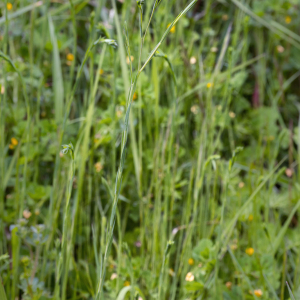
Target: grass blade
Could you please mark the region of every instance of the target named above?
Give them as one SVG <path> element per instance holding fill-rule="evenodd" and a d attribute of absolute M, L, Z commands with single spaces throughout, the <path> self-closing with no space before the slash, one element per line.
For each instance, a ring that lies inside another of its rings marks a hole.
<path fill-rule="evenodd" d="M 53 49 L 52 52 L 52 76 L 54 92 L 54 99 L 55 119 L 58 124 L 62 121 L 63 117 L 64 105 L 64 94 L 63 79 L 59 51 L 54 27 L 51 16 L 49 15 L 48 14 L 48 19 L 50 36 Z"/>

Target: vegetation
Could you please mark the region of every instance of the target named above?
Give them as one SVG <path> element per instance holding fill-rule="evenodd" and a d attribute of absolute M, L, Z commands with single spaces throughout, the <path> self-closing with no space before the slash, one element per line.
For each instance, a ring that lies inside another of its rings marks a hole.
<path fill-rule="evenodd" d="M 62 299 L 129 300 L 156 299 L 180 300 L 205 299 L 243 300 L 250 299 L 300 299 L 300 232 L 299 228 L 300 200 L 300 119 L 299 114 L 300 36 L 297 32 L 300 24 L 300 2 L 296 0 L 181 0 L 97 1 L 81 0 L 5 1 L 0 2 L 1 51 L 0 56 L 0 266 L 0 299 Z"/>

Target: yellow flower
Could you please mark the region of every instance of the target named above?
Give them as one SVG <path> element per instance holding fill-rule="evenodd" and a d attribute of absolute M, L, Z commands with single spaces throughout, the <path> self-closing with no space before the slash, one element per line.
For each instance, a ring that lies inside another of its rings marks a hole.
<path fill-rule="evenodd" d="M 133 101 L 137 99 L 137 93 L 134 93 L 133 96 L 132 100 L 133 98 Z"/>
<path fill-rule="evenodd" d="M 206 87 L 207 85 L 207 88 L 211 88 L 213 85 L 213 83 L 209 83 L 211 82 L 207 83 Z"/>
<path fill-rule="evenodd" d="M 250 256 L 252 256 L 254 253 L 254 249 L 251 247 L 247 248 L 246 247 L 245 253 Z"/>
<path fill-rule="evenodd" d="M 288 177 L 292 177 L 293 174 L 293 170 L 289 168 L 288 167 L 285 171 L 286 176 Z"/>
<path fill-rule="evenodd" d="M 9 149 L 13 150 L 14 149 L 14 145 L 10 144 L 9 147 Z"/>
<path fill-rule="evenodd" d="M 192 56 L 190 59 L 190 64 L 195 64 L 197 61 L 196 57 Z"/>
<path fill-rule="evenodd" d="M 192 265 L 190 266 L 194 265 L 194 259 L 193 258 L 189 258 L 188 261 L 189 265 Z"/>
<path fill-rule="evenodd" d="M 74 55 L 72 53 L 68 53 L 66 57 L 67 60 L 71 62 L 72 61 L 74 60 Z"/>
<path fill-rule="evenodd" d="M 261 289 L 258 289 L 254 290 L 255 297 L 256 296 L 260 298 L 263 294 L 263 293 Z"/>
<path fill-rule="evenodd" d="M 230 246 L 231 250 L 236 250 L 238 248 L 237 244 L 233 244 Z"/>
<path fill-rule="evenodd" d="M 190 282 L 194 281 L 194 275 L 190 272 L 188 272 L 185 278 L 185 280 Z"/>
<path fill-rule="evenodd" d="M 190 110 L 192 110 L 190 111 L 194 114 L 197 114 L 199 111 L 199 107 L 197 105 L 193 105 Z"/>
<path fill-rule="evenodd" d="M 31 217 L 32 213 L 28 210 L 24 210 L 23 212 L 23 216 L 25 219 L 29 219 Z"/>
<path fill-rule="evenodd" d="M 248 218 L 248 219 L 250 222 L 253 221 L 253 217 L 254 218 L 252 214 L 250 214 Z"/>
<path fill-rule="evenodd" d="M 222 19 L 223 21 L 227 21 L 228 19 L 228 15 L 224 14 L 226 15 L 222 15 Z"/>
<path fill-rule="evenodd" d="M 230 111 L 229 114 L 230 118 L 235 118 L 236 114 L 234 112 Z"/>
<path fill-rule="evenodd" d="M 285 49 L 284 48 L 282 45 L 277 45 L 277 47 L 276 48 L 278 53 L 283 53 Z"/>
<path fill-rule="evenodd" d="M 231 290 L 232 286 L 232 282 L 226 282 L 226 284 L 225 284 L 228 290 Z"/>
<path fill-rule="evenodd" d="M 122 118 L 121 117 L 123 113 L 124 107 L 122 106 L 117 106 L 116 109 L 116 114 L 118 118 Z"/>
<path fill-rule="evenodd" d="M 134 57 L 132 56 L 131 55 L 129 59 L 128 55 L 126 58 L 126 63 L 129 64 L 130 64 L 130 60 L 132 63 L 134 61 Z"/>
<path fill-rule="evenodd" d="M 12 139 L 11 137 L 11 143 L 13 146 L 17 146 L 18 144 L 18 140 L 17 139 L 13 137 Z"/>
<path fill-rule="evenodd" d="M 6 6 L 7 8 L 7 10 L 12 10 L 13 6 L 9 1 Z"/>
<path fill-rule="evenodd" d="M 101 76 L 102 75 L 104 74 L 104 70 L 102 69 L 101 68 L 99 72 Z"/>
<path fill-rule="evenodd" d="M 99 173 L 103 168 L 102 164 L 99 162 L 98 161 L 95 165 L 96 172 Z"/>
<path fill-rule="evenodd" d="M 130 286 L 130 282 L 129 281 L 125 281 L 124 284 L 124 286 Z"/>
<path fill-rule="evenodd" d="M 290 16 L 286 16 L 285 18 L 285 22 L 288 24 L 290 24 L 292 20 Z"/>
<path fill-rule="evenodd" d="M 175 29 L 176 31 L 175 24 L 170 30 L 171 33 L 175 33 Z M 171 24 L 170 22 L 167 27 L 168 29 L 171 25 Z"/>

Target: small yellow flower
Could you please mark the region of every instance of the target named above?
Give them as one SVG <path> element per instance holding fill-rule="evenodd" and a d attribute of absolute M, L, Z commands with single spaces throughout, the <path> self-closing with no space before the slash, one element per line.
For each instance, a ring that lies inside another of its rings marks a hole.
<path fill-rule="evenodd" d="M 172 33 L 175 33 L 176 30 L 175 25 L 170 29 L 171 34 Z M 171 24 L 170 22 L 167 27 L 168 29 L 171 25 Z"/>
<path fill-rule="evenodd" d="M 231 290 L 232 286 L 232 282 L 228 282 L 230 281 L 226 282 L 226 284 L 225 284 L 228 290 Z"/>
<path fill-rule="evenodd" d="M 121 118 L 124 110 L 124 107 L 122 106 L 117 106 L 116 109 L 116 114 L 118 118 Z"/>
<path fill-rule="evenodd" d="M 247 248 L 246 247 L 245 253 L 250 256 L 252 256 L 254 253 L 254 249 L 251 247 Z"/>
<path fill-rule="evenodd" d="M 188 260 L 188 264 L 192 266 L 193 264 L 194 266 L 194 262 L 195 263 L 193 258 L 189 258 Z"/>
<path fill-rule="evenodd" d="M 14 149 L 14 145 L 10 144 L 9 147 L 9 149 L 13 150 Z"/>
<path fill-rule="evenodd" d="M 190 111 L 194 114 L 197 114 L 199 111 L 199 107 L 197 105 L 193 105 L 190 110 L 192 110 Z"/>
<path fill-rule="evenodd" d="M 229 114 L 230 118 L 235 118 L 236 114 L 234 112 L 230 111 Z"/>
<path fill-rule="evenodd" d="M 102 162 L 97 162 L 95 165 L 96 172 L 99 173 L 103 168 L 102 164 L 100 163 Z"/>
<path fill-rule="evenodd" d="M 254 290 L 255 297 L 256 296 L 260 298 L 263 294 L 263 293 L 261 289 L 258 289 Z"/>
<path fill-rule="evenodd" d="M 194 275 L 190 272 L 188 272 L 185 278 L 185 280 L 190 282 L 194 281 Z"/>
<path fill-rule="evenodd" d="M 228 15 L 224 14 L 226 15 L 222 15 L 222 19 L 223 21 L 227 21 L 228 19 Z"/>
<path fill-rule="evenodd" d="M 285 49 L 284 48 L 282 45 L 277 45 L 277 47 L 276 48 L 278 53 L 283 53 Z"/>
<path fill-rule="evenodd" d="M 11 138 L 10 140 L 12 145 L 15 146 L 17 146 L 19 144 L 17 139 L 15 138 Z"/>
<path fill-rule="evenodd" d="M 233 244 L 230 246 L 231 250 L 236 250 L 238 248 L 237 244 Z"/>
<path fill-rule="evenodd" d="M 132 56 L 131 55 L 129 59 L 128 55 L 126 58 L 126 63 L 129 64 L 130 64 L 130 60 L 132 63 L 134 61 L 134 57 Z"/>
<path fill-rule="evenodd" d="M 197 61 L 196 57 L 192 56 L 190 59 L 190 64 L 195 64 Z"/>
<path fill-rule="evenodd" d="M 102 69 L 101 68 L 99 72 L 101 76 L 102 75 L 104 74 L 104 70 Z"/>
<path fill-rule="evenodd" d="M 124 284 L 124 286 L 130 286 L 130 282 L 129 281 L 125 281 Z"/>
<path fill-rule="evenodd" d="M 250 214 L 248 218 L 248 219 L 250 222 L 253 221 L 253 217 L 254 218 L 252 214 Z"/>
<path fill-rule="evenodd" d="M 12 11 L 13 6 L 9 1 L 6 6 L 8 8 L 6 9 L 10 11 L 11 9 Z"/>
<path fill-rule="evenodd" d="M 13 137 L 12 139 L 11 137 L 11 144 L 15 146 L 19 145 L 18 144 L 18 140 L 17 139 Z"/>
<path fill-rule="evenodd" d="M 68 53 L 66 57 L 67 61 L 72 62 L 74 59 L 74 55 L 72 53 Z"/>
<path fill-rule="evenodd" d="M 133 96 L 132 100 L 133 98 L 133 101 L 137 99 L 137 93 L 134 93 Z"/>
<path fill-rule="evenodd" d="M 207 88 L 211 88 L 213 85 L 213 83 L 209 83 L 211 82 L 207 83 L 206 87 L 207 85 Z"/>
<path fill-rule="evenodd" d="M 293 170 L 289 168 L 288 167 L 285 171 L 286 176 L 288 177 L 292 177 L 293 174 Z"/>
<path fill-rule="evenodd" d="M 292 20 L 290 16 L 286 16 L 285 19 L 286 24 L 290 24 Z"/>
<path fill-rule="evenodd" d="M 32 213 L 28 210 L 24 210 L 23 212 L 23 216 L 25 219 L 29 219 L 31 217 Z"/>

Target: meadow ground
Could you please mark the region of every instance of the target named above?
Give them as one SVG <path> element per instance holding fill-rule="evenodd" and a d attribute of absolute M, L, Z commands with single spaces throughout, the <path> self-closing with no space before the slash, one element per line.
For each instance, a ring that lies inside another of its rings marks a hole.
<path fill-rule="evenodd" d="M 10 1 L 4 0 L 0 2 L 0 86 L 0 282 L 0 300 L 92 299 L 99 300 L 145 299 L 196 300 L 300 299 L 300 164 L 300 90 L 300 13 L 300 0 L 138 0 L 46 0 L 42 1 L 20 0 Z"/>

